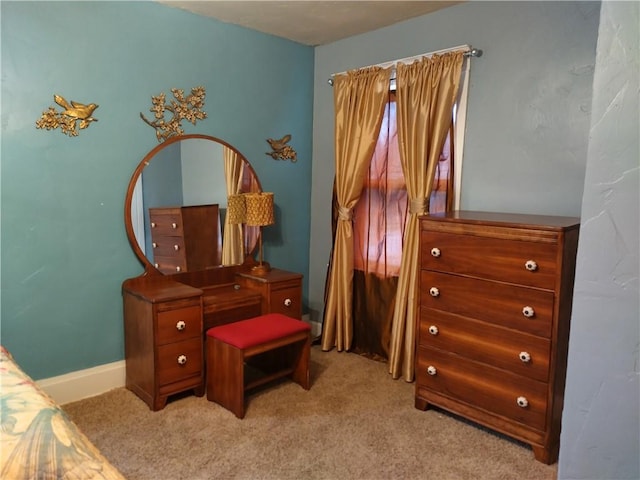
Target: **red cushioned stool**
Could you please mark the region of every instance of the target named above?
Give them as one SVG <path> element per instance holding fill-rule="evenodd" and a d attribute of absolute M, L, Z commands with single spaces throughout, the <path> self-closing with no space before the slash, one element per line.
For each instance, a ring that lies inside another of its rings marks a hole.
<path fill-rule="evenodd" d="M 310 388 L 309 365 L 311 338 L 309 325 L 302 321 L 280 314 L 273 313 L 212 328 L 207 331 L 206 343 L 207 377 L 206 388 L 208 400 L 216 402 L 232 412 L 239 418 L 243 418 L 245 413 L 245 392 L 273 380 L 287 376 L 307 390 Z"/>

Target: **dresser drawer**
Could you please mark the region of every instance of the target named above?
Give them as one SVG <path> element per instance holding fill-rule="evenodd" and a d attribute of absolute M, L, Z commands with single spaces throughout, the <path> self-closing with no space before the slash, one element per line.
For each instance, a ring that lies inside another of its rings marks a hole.
<path fill-rule="evenodd" d="M 201 326 L 202 312 L 200 306 L 192 306 L 190 307 L 158 312 L 157 317 L 157 330 L 156 341 L 158 345 L 170 343 L 194 337 L 199 337 L 202 331 Z"/>
<path fill-rule="evenodd" d="M 152 234 L 153 236 L 158 235 L 179 236 L 183 236 L 183 230 L 182 217 L 178 210 L 174 213 L 154 213 L 152 208 L 150 211 L 150 218 Z"/>
<path fill-rule="evenodd" d="M 501 416 L 541 431 L 545 429 L 547 401 L 546 400 L 547 384 L 524 377 L 434 349 L 419 347 L 416 372 L 416 389 L 424 388 L 469 405 Z M 432 370 L 433 375 L 428 374 L 428 370 Z"/>
<path fill-rule="evenodd" d="M 535 335 L 550 337 L 552 328 L 554 293 L 549 291 L 523 287 L 516 285 L 422 270 L 421 277 L 420 303 L 422 307 L 440 310 L 480 320 Z"/>
<path fill-rule="evenodd" d="M 301 292 L 299 284 L 298 286 L 272 290 L 271 295 L 271 313 L 280 313 L 295 318 L 300 319 L 302 310 L 301 299 Z"/>
<path fill-rule="evenodd" d="M 154 258 L 157 256 L 161 257 L 180 258 L 184 258 L 185 254 L 185 247 L 183 238 L 179 237 L 159 235 L 153 237 L 153 252 Z"/>
<path fill-rule="evenodd" d="M 487 237 L 471 235 L 460 235 L 423 230 L 421 242 L 421 268 L 445 272 L 455 273 L 548 289 L 555 289 L 558 248 L 557 243 L 548 243 Z"/>
<path fill-rule="evenodd" d="M 419 341 L 421 346 L 433 347 L 500 368 L 540 381 L 547 381 L 549 377 L 550 340 L 478 321 L 441 311 L 422 308 L 419 327 Z"/>
<path fill-rule="evenodd" d="M 161 346 L 157 348 L 157 377 L 159 385 L 164 385 L 183 380 L 187 378 L 197 376 L 201 374 L 203 361 L 203 341 L 201 336 L 182 341 Z"/>
<path fill-rule="evenodd" d="M 186 260 L 183 256 L 171 256 L 167 257 L 161 256 L 154 256 L 154 266 L 160 271 L 165 274 L 170 274 L 184 272 L 188 271 L 187 267 Z"/>

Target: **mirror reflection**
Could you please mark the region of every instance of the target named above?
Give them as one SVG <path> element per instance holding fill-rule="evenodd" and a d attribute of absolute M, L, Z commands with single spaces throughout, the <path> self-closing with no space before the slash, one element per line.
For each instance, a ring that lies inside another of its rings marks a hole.
<path fill-rule="evenodd" d="M 138 248 L 147 261 L 162 273 L 168 274 L 212 268 L 222 265 L 241 265 L 255 249 L 260 228 L 229 223 L 226 213 L 228 196 L 233 194 L 262 191 L 259 181 L 249 162 L 232 146 L 214 137 L 199 135 L 185 135 L 168 141 L 152 150 L 145 158 L 131 180 L 130 189 L 133 184 L 130 209 L 131 227 Z"/>

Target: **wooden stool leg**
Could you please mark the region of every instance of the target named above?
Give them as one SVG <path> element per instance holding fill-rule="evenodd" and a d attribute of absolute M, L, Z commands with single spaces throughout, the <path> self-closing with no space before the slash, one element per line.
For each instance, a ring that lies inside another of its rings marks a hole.
<path fill-rule="evenodd" d="M 300 342 L 296 357 L 292 360 L 295 362 L 294 366 L 294 370 L 292 374 L 292 380 L 300 385 L 306 390 L 310 390 L 310 382 L 309 363 L 310 355 L 311 339 L 309 335 L 306 341 Z"/>
<path fill-rule="evenodd" d="M 213 338 L 207 338 L 207 399 L 216 402 L 232 412 L 239 418 L 244 418 L 245 411 L 244 400 L 244 354 L 242 350 Z"/>

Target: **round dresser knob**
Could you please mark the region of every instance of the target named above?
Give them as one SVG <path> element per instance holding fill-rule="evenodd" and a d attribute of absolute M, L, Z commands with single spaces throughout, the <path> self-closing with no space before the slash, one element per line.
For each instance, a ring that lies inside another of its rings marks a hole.
<path fill-rule="evenodd" d="M 184 330 L 186 327 L 186 323 L 183 321 L 181 320 L 177 322 L 176 327 L 177 330 L 180 331 Z"/>
<path fill-rule="evenodd" d="M 436 287 L 431 287 L 429 291 L 430 295 L 433 297 L 438 297 L 440 293 L 439 294 L 439 289 Z"/>
<path fill-rule="evenodd" d="M 441 255 L 441 252 L 439 248 L 435 247 L 431 249 L 431 254 L 432 256 L 437 258 L 438 257 Z"/>
<path fill-rule="evenodd" d="M 432 376 L 434 376 L 437 374 L 437 370 L 436 367 L 432 366 L 428 366 L 427 371 L 428 374 Z"/>
<path fill-rule="evenodd" d="M 176 267 L 176 272 L 181 272 L 181 267 L 179 266 Z"/>
<path fill-rule="evenodd" d="M 519 357 L 522 362 L 527 363 L 531 361 L 531 355 L 527 352 L 524 351 L 519 353 Z"/>
<path fill-rule="evenodd" d="M 434 325 L 433 325 L 429 327 L 429 333 L 432 335 L 437 335 L 439 332 L 438 327 Z"/>
<path fill-rule="evenodd" d="M 157 243 L 155 242 L 152 243 L 153 248 L 157 248 Z"/>
<path fill-rule="evenodd" d="M 529 260 L 525 262 L 525 266 L 526 270 L 531 271 L 535 271 L 539 268 L 538 267 L 537 263 L 533 260 Z"/>
<path fill-rule="evenodd" d="M 174 249 L 175 251 L 179 251 L 180 248 L 179 245 L 174 245 Z"/>
<path fill-rule="evenodd" d="M 156 223 L 155 222 L 151 222 L 151 227 L 154 228 L 156 227 Z"/>
<path fill-rule="evenodd" d="M 526 408 L 527 407 L 529 403 L 526 397 L 522 396 L 519 396 L 516 400 L 518 406 L 522 408 Z"/>
<path fill-rule="evenodd" d="M 158 263 L 154 263 L 154 267 L 157 268 L 159 268 L 159 264 Z"/>
<path fill-rule="evenodd" d="M 290 307 L 292 304 L 292 300 L 290 298 L 286 298 L 283 303 L 286 307 Z"/>
<path fill-rule="evenodd" d="M 177 228 L 177 224 L 175 222 L 171 224 L 172 228 L 175 229 Z"/>
<path fill-rule="evenodd" d="M 530 318 L 534 316 L 535 314 L 535 313 L 534 309 L 530 306 L 526 306 L 522 309 L 522 313 L 525 317 Z"/>
<path fill-rule="evenodd" d="M 187 361 L 187 359 L 186 355 L 182 354 L 177 357 L 177 363 L 180 365 L 185 365 Z"/>

